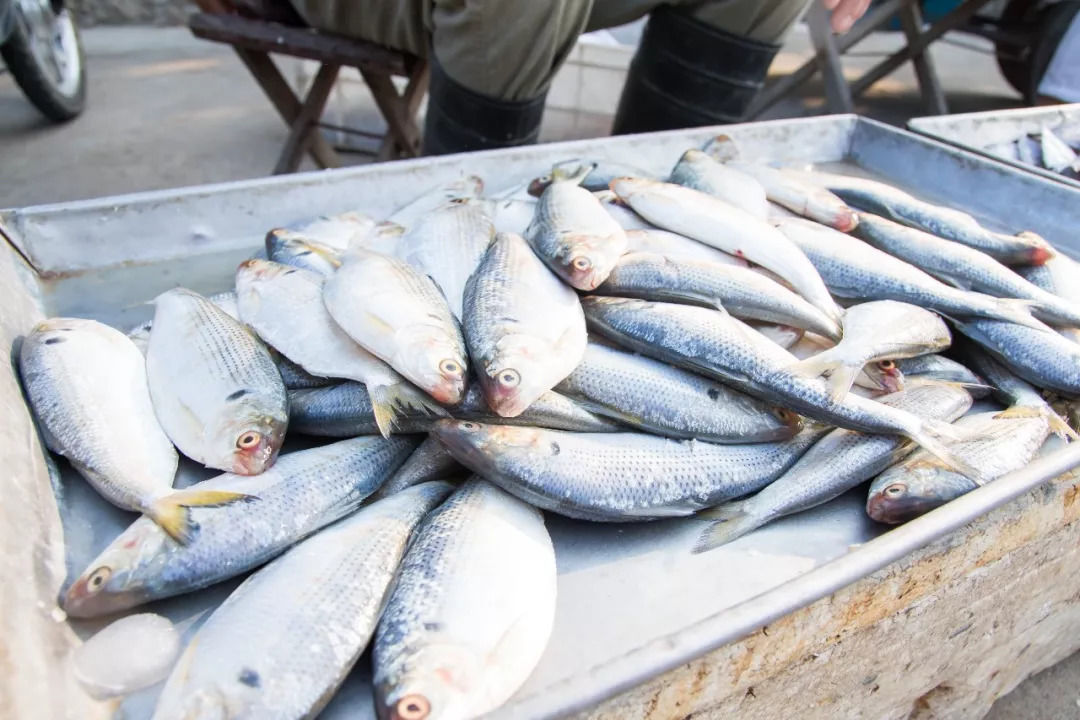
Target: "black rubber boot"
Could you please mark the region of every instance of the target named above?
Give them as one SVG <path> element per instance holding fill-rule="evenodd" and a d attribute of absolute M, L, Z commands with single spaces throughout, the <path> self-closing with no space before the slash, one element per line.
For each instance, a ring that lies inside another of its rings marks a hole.
<path fill-rule="evenodd" d="M 713 27 L 667 6 L 660 6 L 651 13 L 638 48 L 631 63 L 614 121 L 613 135 L 729 123 L 740 121 L 764 83 L 767 71 L 780 46 L 747 39 Z"/>
<path fill-rule="evenodd" d="M 546 94 L 526 101 L 508 101 L 485 96 L 466 88 L 455 81 L 443 70 L 432 54 L 430 58 L 431 76 L 427 112 L 424 125 L 423 155 L 435 155 L 533 144 L 537 140 Z"/>

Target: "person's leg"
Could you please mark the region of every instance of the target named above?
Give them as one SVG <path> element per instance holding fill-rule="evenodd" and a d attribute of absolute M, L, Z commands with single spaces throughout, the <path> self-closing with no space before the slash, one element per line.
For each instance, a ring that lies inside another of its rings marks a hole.
<path fill-rule="evenodd" d="M 618 134 L 737 122 L 742 119 L 761 87 L 780 42 L 808 5 L 808 0 L 720 0 L 712 2 L 685 3 L 678 7 L 663 5 L 652 12 L 631 65 L 616 114 L 613 132 Z"/>
<path fill-rule="evenodd" d="M 290 0 L 307 24 L 319 30 L 364 40 L 419 56 L 427 56 L 431 15 L 431 0 Z"/>

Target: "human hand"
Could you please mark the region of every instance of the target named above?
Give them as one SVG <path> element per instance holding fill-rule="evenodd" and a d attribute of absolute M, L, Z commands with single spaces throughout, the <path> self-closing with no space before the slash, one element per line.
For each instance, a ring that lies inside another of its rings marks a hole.
<path fill-rule="evenodd" d="M 870 4 L 870 0 L 822 0 L 822 4 L 826 10 L 832 11 L 831 20 L 831 27 L 835 33 L 846 33 L 867 10 Z"/>

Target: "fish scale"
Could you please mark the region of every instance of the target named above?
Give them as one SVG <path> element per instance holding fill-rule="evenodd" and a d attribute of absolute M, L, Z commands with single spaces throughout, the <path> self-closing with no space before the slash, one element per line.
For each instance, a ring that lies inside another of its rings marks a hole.
<path fill-rule="evenodd" d="M 424 516 L 448 494 L 450 487 L 443 483 L 427 483 L 367 507 L 307 539 L 259 571 L 238 587 L 197 632 L 163 689 L 154 716 L 155 720 L 231 713 L 271 720 L 314 716 L 327 703 L 364 648 L 374 630 L 383 603 L 412 531 Z"/>
<path fill-rule="evenodd" d="M 720 445 L 691 440 L 680 441 L 634 432 L 583 434 L 523 427 L 505 427 L 458 421 L 438 421 L 433 431 L 459 462 L 527 502 L 572 518 L 614 522 L 684 516 L 761 488 L 790 466 L 827 428 L 815 425 L 787 441 L 741 445 Z"/>
<path fill-rule="evenodd" d="M 551 631 L 555 612 L 556 571 L 554 550 L 541 513 L 486 482 L 475 478 L 465 483 L 422 523 L 402 563 L 398 579 L 376 631 L 373 653 L 376 710 L 380 718 L 401 718 L 411 708 L 428 710 L 412 716 L 438 718 L 475 718 L 501 705 L 526 679 L 539 660 Z"/>
<path fill-rule="evenodd" d="M 72 616 L 92 616 L 198 589 L 240 573 L 276 555 L 301 538 L 351 512 L 398 468 L 419 443 L 419 439 L 396 435 L 389 439 L 362 437 L 285 455 L 269 470 L 258 476 L 221 475 L 191 487 L 200 490 L 226 490 L 254 496 L 252 500 L 214 508 L 191 508 L 191 516 L 199 528 L 187 546 L 176 543 L 146 517 L 137 520 L 119 535 L 89 566 L 69 590 L 63 606 Z M 109 580 L 95 593 L 86 585 L 97 569 L 109 568 Z"/>
<path fill-rule="evenodd" d="M 596 343 L 589 343 L 582 363 L 556 388 L 561 392 L 579 399 L 596 412 L 661 435 L 678 438 L 692 438 L 721 443 L 749 443 L 784 439 L 795 434 L 801 426 L 798 416 L 733 390 L 717 382 L 649 358 L 624 352 Z"/>

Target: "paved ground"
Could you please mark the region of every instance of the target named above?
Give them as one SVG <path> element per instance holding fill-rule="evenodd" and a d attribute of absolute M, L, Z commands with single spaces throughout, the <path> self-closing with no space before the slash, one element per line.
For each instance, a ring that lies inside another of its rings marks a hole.
<path fill-rule="evenodd" d="M 0 208 L 262 176 L 270 172 L 285 135 L 284 127 L 230 50 L 192 40 L 184 29 L 140 28 L 94 28 L 84 33 L 90 77 L 88 110 L 75 122 L 60 127 L 48 125 L 22 97 L 8 75 L 0 75 Z M 1019 98 L 1002 80 L 986 47 L 965 38 L 961 42 L 977 46 L 975 50 L 944 42 L 935 47 L 935 57 L 954 112 L 1017 106 Z M 1060 720 L 1080 717 L 1080 654 L 1032 678 L 999 702 L 989 716 L 993 720 Z M 876 85 L 859 103 L 859 112 L 896 124 L 923 113 L 910 69 L 905 68 Z M 611 118 L 599 115 L 581 123 L 555 111 L 545 117 L 545 140 L 605 134 Z M 771 109 L 768 118 L 822 112 L 821 86 L 812 81 L 798 97 Z M 871 37 L 845 65 L 852 75 L 898 43 L 896 36 L 882 35 Z M 777 60 L 774 71 L 788 71 L 806 59 L 808 43 L 804 34 L 796 32 Z"/>

